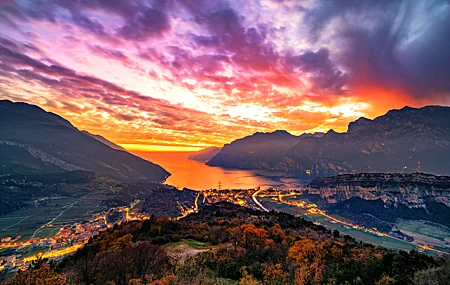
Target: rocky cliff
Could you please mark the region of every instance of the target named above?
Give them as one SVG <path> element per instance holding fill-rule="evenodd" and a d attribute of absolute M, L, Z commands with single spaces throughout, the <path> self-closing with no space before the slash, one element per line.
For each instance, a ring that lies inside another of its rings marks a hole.
<path fill-rule="evenodd" d="M 420 173 L 407 174 L 389 173 L 362 173 L 360 174 L 347 174 L 330 177 L 314 178 L 307 187 L 304 195 L 319 204 L 321 208 L 327 209 L 330 213 L 338 215 L 370 228 L 374 227 L 384 232 L 395 234 L 402 239 L 406 237 L 394 229 L 398 218 L 409 220 L 421 220 L 428 221 L 442 225 L 450 228 L 450 176 L 438 176 Z"/>
<path fill-rule="evenodd" d="M 410 208 L 426 208 L 425 202 L 438 202 L 450 207 L 450 177 L 446 176 L 438 176 L 420 173 L 409 174 L 387 173 L 361 173 L 359 174 L 347 174 L 330 177 L 315 177 L 307 187 L 308 194 L 314 195 L 318 195 L 328 203 L 333 204 L 356 197 L 366 200 L 382 200 L 385 205 L 397 207 L 400 203 Z"/>
<path fill-rule="evenodd" d="M 329 132 L 321 138 L 315 139 L 308 138 L 300 139 L 298 143 L 287 152 L 285 158 L 278 165 L 278 169 L 285 169 L 288 164 L 287 171 L 302 173 L 310 169 L 312 176 L 328 176 L 348 172 L 402 172 L 411 173 L 417 171 L 443 175 L 450 174 L 450 124 L 450 107 L 428 106 L 421 108 L 415 108 L 405 107 L 400 110 L 391 110 L 385 115 L 372 120 L 362 118 L 349 124 L 347 132 L 343 133 Z"/>

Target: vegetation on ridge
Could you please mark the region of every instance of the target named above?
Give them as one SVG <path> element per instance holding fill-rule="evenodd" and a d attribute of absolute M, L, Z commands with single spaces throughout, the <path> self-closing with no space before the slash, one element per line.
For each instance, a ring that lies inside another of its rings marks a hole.
<path fill-rule="evenodd" d="M 15 284 L 26 275 L 36 275 L 34 280 L 57 280 L 48 284 L 114 284 L 118 285 L 141 284 L 265 284 L 270 285 L 281 284 L 446 284 L 450 280 L 449 260 L 444 258 L 435 258 L 415 252 L 393 251 L 356 241 L 349 236 L 341 236 L 338 231 L 332 232 L 323 227 L 285 213 L 264 213 L 223 203 L 217 205 L 201 207 L 200 212 L 179 221 L 162 218 L 153 218 L 140 222 L 133 222 L 116 227 L 100 234 L 93 239 L 73 256 L 65 259 L 58 267 L 45 266 L 43 270 L 32 269 L 18 275 L 4 284 Z M 198 248 L 189 252 L 169 252 L 167 246 L 188 239 L 187 246 L 193 245 Z M 27 281 L 21 284 L 40 284 Z"/>

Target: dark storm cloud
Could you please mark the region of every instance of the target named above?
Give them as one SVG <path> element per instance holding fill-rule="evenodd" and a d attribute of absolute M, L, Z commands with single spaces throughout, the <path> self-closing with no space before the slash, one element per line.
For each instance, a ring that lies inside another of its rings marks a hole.
<path fill-rule="evenodd" d="M 315 91 L 327 90 L 332 91 L 344 92 L 343 88 L 348 80 L 348 76 L 336 68 L 330 59 L 330 55 L 329 50 L 325 48 L 320 48 L 317 52 L 309 51 L 299 55 L 291 56 L 286 56 L 286 65 L 289 71 L 294 71 L 298 69 L 303 72 L 309 74 L 313 74 L 310 78 L 316 90 Z"/>
<path fill-rule="evenodd" d="M 333 1 L 324 1 L 314 9 L 310 10 L 306 17 L 310 30 L 311 39 L 315 41 L 320 39 L 324 31 L 331 27 L 331 23 L 335 24 L 335 37 L 340 40 L 343 48 L 341 62 L 351 73 L 351 79 L 354 85 L 371 84 L 396 89 L 418 98 L 431 97 L 435 96 L 440 97 L 448 95 L 450 90 L 450 3 L 446 0 L 421 1 L 396 0 L 337 0 Z M 412 30 L 418 27 L 422 26 L 424 30 L 417 34 L 413 34 Z M 358 25 L 354 25 L 357 18 L 361 21 Z"/>

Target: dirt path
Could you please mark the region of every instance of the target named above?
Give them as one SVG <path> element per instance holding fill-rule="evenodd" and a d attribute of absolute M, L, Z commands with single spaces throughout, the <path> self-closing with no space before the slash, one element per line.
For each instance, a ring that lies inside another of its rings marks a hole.
<path fill-rule="evenodd" d="M 90 195 L 91 194 L 88 194 L 82 197 L 78 200 L 70 205 L 70 206 L 62 211 L 55 217 L 50 221 L 43 225 L 34 232 L 30 239 L 34 238 L 39 231 L 45 227 L 51 224 L 63 214 L 70 209 L 80 201 L 86 197 Z"/>

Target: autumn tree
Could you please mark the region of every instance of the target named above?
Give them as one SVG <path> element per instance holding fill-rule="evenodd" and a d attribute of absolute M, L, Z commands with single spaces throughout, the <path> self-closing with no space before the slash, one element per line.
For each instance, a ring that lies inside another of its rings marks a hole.
<path fill-rule="evenodd" d="M 62 285 L 66 284 L 66 276 L 63 274 L 58 274 L 51 268 L 49 264 L 44 264 L 36 268 L 30 268 L 25 271 L 18 271 L 13 279 L 9 280 L 4 283 L 6 285 Z"/>
<path fill-rule="evenodd" d="M 275 224 L 274 226 L 270 228 L 268 232 L 269 234 L 269 238 L 273 239 L 276 243 L 281 243 L 285 240 L 286 236 L 286 235 L 283 230 L 279 224 Z"/>
<path fill-rule="evenodd" d="M 296 268 L 295 280 L 296 284 L 320 284 L 324 278 L 325 271 L 328 270 L 329 275 L 328 279 L 334 279 L 337 272 L 333 272 L 331 269 L 342 259 L 343 253 L 341 248 L 336 244 L 329 241 L 313 241 L 308 239 L 304 239 L 296 242 L 289 250 L 287 259 L 295 264 Z"/>
<path fill-rule="evenodd" d="M 285 285 L 289 284 L 288 281 L 288 275 L 287 273 L 283 271 L 281 264 L 277 264 L 275 265 L 271 265 L 267 267 L 264 271 L 264 284 L 267 285 Z"/>
<path fill-rule="evenodd" d="M 242 271 L 242 276 L 244 276 L 240 279 L 238 284 L 241 285 L 259 285 L 259 283 L 250 273 L 249 275 L 245 267 L 243 267 L 241 271 Z"/>

